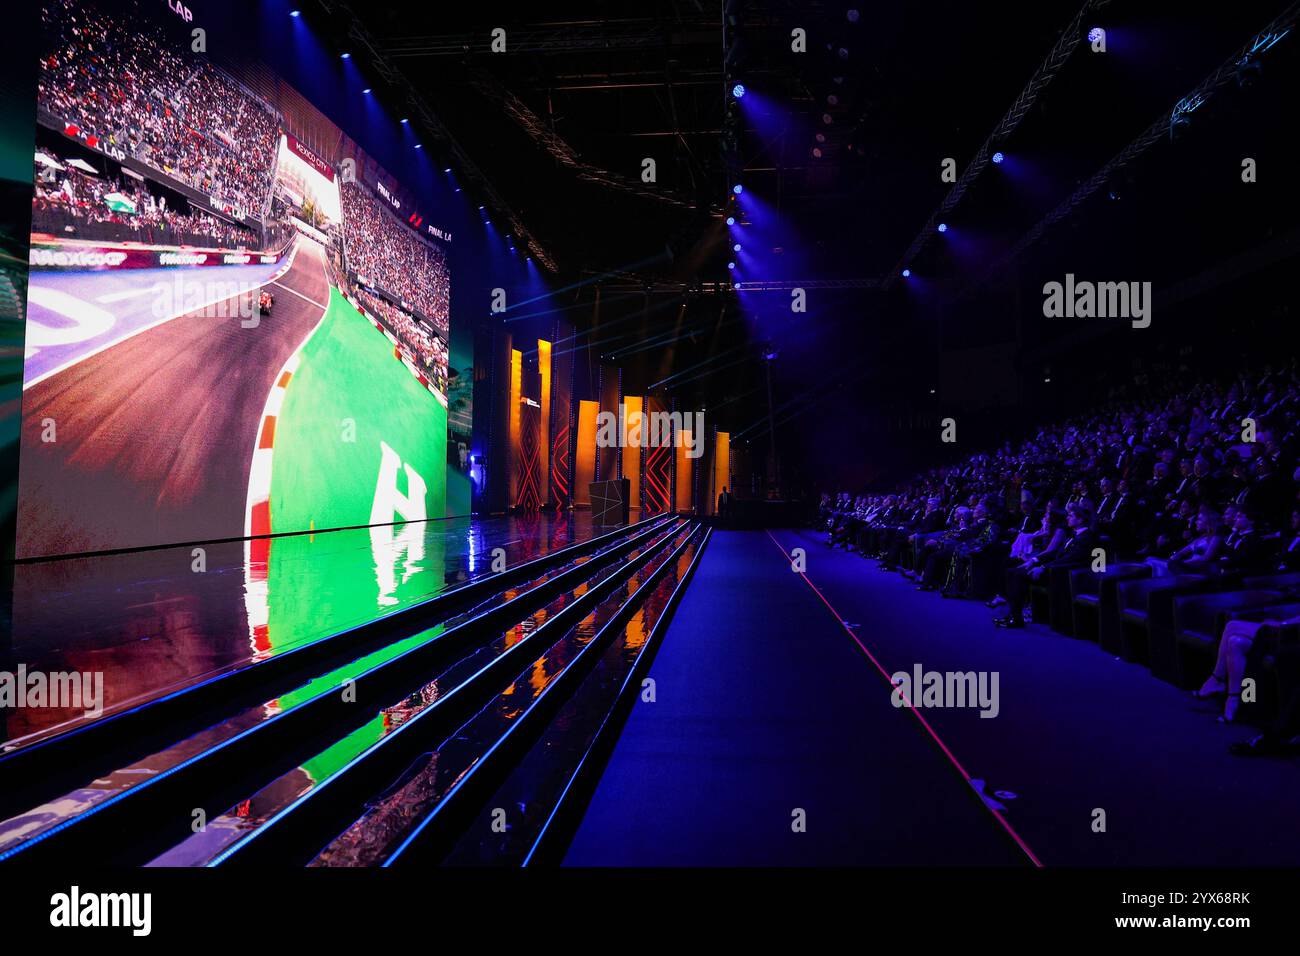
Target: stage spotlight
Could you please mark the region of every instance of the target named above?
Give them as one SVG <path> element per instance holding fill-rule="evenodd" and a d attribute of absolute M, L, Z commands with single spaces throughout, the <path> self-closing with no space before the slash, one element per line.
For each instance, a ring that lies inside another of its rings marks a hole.
<path fill-rule="evenodd" d="M 736 222 L 734 217 L 728 216 L 725 223 L 729 226 L 734 226 Z"/>
<path fill-rule="evenodd" d="M 737 252 L 741 251 L 742 247 L 740 243 L 733 244 L 733 251 Z"/>
<path fill-rule="evenodd" d="M 744 189 L 743 185 L 737 183 L 732 190 L 735 195 L 743 193 Z"/>
<path fill-rule="evenodd" d="M 937 229 L 939 233 L 946 233 L 948 227 L 947 227 L 946 223 L 938 223 Z"/>
<path fill-rule="evenodd" d="M 903 278 L 909 278 L 911 274 L 910 269 L 904 269 L 901 274 Z"/>
<path fill-rule="evenodd" d="M 1102 28 L 1098 27 L 1092 27 L 1087 35 L 1087 39 L 1089 43 L 1095 43 L 1100 39 L 1103 34 Z"/>
<path fill-rule="evenodd" d="M 350 59 L 351 55 L 348 51 L 341 54 L 341 59 L 347 60 Z"/>
<path fill-rule="evenodd" d="M 851 8 L 845 13 L 849 22 L 854 23 L 858 22 L 859 18 L 859 10 Z"/>
<path fill-rule="evenodd" d="M 483 211 L 485 207 L 483 205 L 479 205 L 478 208 L 478 210 Z"/>
<path fill-rule="evenodd" d="M 370 94 L 372 91 L 370 87 L 367 87 L 362 90 L 363 94 Z"/>
<path fill-rule="evenodd" d="M 444 173 L 449 174 L 451 173 L 451 168 L 449 167 L 444 169 Z"/>
<path fill-rule="evenodd" d="M 291 10 L 289 15 L 294 18 L 298 18 L 301 14 L 300 10 L 295 9 Z"/>
<path fill-rule="evenodd" d="M 736 267 L 736 263 L 733 261 L 729 262 L 728 263 L 728 269 L 733 271 Z"/>
<path fill-rule="evenodd" d="M 1004 154 L 1000 151 L 993 153 L 992 162 L 995 164 L 1002 164 L 1005 158 Z"/>
<path fill-rule="evenodd" d="M 409 118 L 404 117 L 400 120 L 401 124 L 406 125 L 410 124 L 409 123 Z"/>
<path fill-rule="evenodd" d="M 740 99 L 744 97 L 746 93 L 746 87 L 742 84 L 738 83 L 733 86 L 732 91 L 733 96 L 737 99 Z"/>
<path fill-rule="evenodd" d="M 416 143 L 414 147 L 416 150 L 422 149 L 422 144 L 418 143 Z"/>
<path fill-rule="evenodd" d="M 827 102 L 831 107 L 838 105 L 838 96 L 832 93 L 827 96 Z"/>
<path fill-rule="evenodd" d="M 741 283 L 737 282 L 733 284 L 735 290 L 740 290 L 741 288 Z"/>
<path fill-rule="evenodd" d="M 830 125 L 833 121 L 832 115 L 828 113 L 824 113 L 822 116 L 822 120 L 825 125 Z"/>
<path fill-rule="evenodd" d="M 812 150 L 812 156 L 819 159 L 822 158 L 823 152 L 820 147 L 814 147 Z"/>

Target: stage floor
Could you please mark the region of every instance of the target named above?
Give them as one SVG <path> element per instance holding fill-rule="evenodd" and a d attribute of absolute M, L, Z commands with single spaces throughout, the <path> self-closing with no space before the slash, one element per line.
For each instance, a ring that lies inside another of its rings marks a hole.
<path fill-rule="evenodd" d="M 519 517 L 457 518 L 404 525 L 278 537 L 256 551 L 244 541 L 21 564 L 14 569 L 13 639 L 7 654 L 0 645 L 0 670 L 103 673 L 105 713 L 149 700 L 436 596 L 492 571 L 493 551 L 503 548 L 508 568 L 612 529 L 594 526 L 589 511 Z M 27 744 L 86 721 L 84 713 L 47 708 L 20 708 L 0 713 L 0 743 Z"/>

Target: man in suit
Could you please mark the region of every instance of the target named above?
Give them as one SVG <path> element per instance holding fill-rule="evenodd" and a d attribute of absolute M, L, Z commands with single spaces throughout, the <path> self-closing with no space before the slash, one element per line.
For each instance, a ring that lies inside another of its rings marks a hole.
<path fill-rule="evenodd" d="M 1031 585 L 1046 577 L 1053 568 L 1083 565 L 1091 559 L 1095 536 L 1092 530 L 1093 514 L 1086 505 L 1075 503 L 1067 505 L 1067 527 L 1071 533 L 1059 547 L 1030 558 L 1008 574 L 1008 612 L 1005 617 L 995 618 L 994 622 L 998 627 L 1024 628 L 1023 611 L 1028 602 Z"/>
<path fill-rule="evenodd" d="M 955 548 L 960 543 L 974 538 L 978 532 L 976 510 L 967 506 L 961 506 L 957 512 L 957 527 L 925 541 L 921 549 L 920 580 L 917 590 L 937 590 L 946 578 Z M 986 514 L 981 514 L 979 520 L 986 520 Z"/>
<path fill-rule="evenodd" d="M 914 501 L 907 506 L 900 520 L 885 530 L 876 543 L 880 560 L 879 569 L 891 571 L 900 559 L 904 547 L 911 535 L 928 521 L 933 523 L 936 519 L 930 517 L 932 511 L 938 514 L 938 521 L 943 521 L 938 499 L 930 498 L 923 503 L 918 500 Z"/>
<path fill-rule="evenodd" d="M 1249 572 L 1264 569 L 1271 555 L 1270 543 L 1256 526 L 1256 514 L 1252 509 L 1242 508 L 1237 513 L 1233 522 L 1231 534 L 1227 538 L 1221 553 L 1220 564 L 1225 570 Z"/>
<path fill-rule="evenodd" d="M 1275 569 L 1280 572 L 1300 571 L 1300 509 L 1293 508 L 1290 517 L 1290 531 L 1286 534 L 1282 535 L 1280 539 L 1282 546 Z"/>
<path fill-rule="evenodd" d="M 1108 477 L 1101 477 L 1099 484 L 1100 497 L 1095 510 L 1095 519 L 1099 521 L 1105 520 L 1109 517 L 1110 511 L 1115 504 L 1116 498 L 1113 480 Z"/>
<path fill-rule="evenodd" d="M 1108 537 L 1114 549 L 1126 553 L 1130 551 L 1134 535 L 1135 517 L 1135 502 L 1127 479 L 1120 479 L 1105 504 L 1104 509 L 1099 509 L 1096 525 L 1099 533 Z"/>
<path fill-rule="evenodd" d="M 926 500 L 925 511 L 917 523 L 904 535 L 896 541 L 891 552 L 887 554 L 881 568 L 885 570 L 895 570 L 900 563 L 906 563 L 909 570 L 916 564 L 916 550 L 922 546 L 922 542 L 942 532 L 946 524 L 947 519 L 942 499 L 933 495 Z"/>
<path fill-rule="evenodd" d="M 1164 505 L 1166 499 L 1173 491 L 1176 486 L 1174 479 L 1169 475 L 1169 467 L 1166 461 L 1157 460 L 1152 467 L 1152 477 L 1147 481 L 1145 490 L 1142 496 L 1142 500 L 1145 506 L 1158 509 Z"/>
<path fill-rule="evenodd" d="M 1188 497 L 1195 485 L 1196 480 L 1193 462 L 1190 458 L 1183 458 L 1180 462 L 1179 467 L 1180 475 L 1171 493 L 1174 500 L 1181 501 Z"/>
<path fill-rule="evenodd" d="M 1192 491 L 1198 502 L 1218 500 L 1223 494 L 1225 483 L 1215 471 L 1212 461 L 1205 454 L 1198 454 L 1193 461 L 1193 474 Z"/>
<path fill-rule="evenodd" d="M 1265 520 L 1274 528 L 1281 527 L 1292 495 L 1290 483 L 1276 472 L 1274 463 L 1268 456 L 1261 456 L 1254 462 L 1252 480 L 1246 490 L 1243 503 L 1257 510 Z"/>

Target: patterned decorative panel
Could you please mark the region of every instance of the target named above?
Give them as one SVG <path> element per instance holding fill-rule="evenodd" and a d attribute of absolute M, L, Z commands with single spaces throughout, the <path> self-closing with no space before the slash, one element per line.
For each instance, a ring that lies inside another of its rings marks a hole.
<path fill-rule="evenodd" d="M 668 434 L 658 443 L 649 443 L 643 452 L 642 517 L 664 513 L 672 508 L 671 476 L 673 452 L 672 435 Z M 666 413 L 668 409 L 662 400 L 654 397 L 646 397 L 645 407 L 648 418 Z M 651 429 L 647 423 L 646 432 L 648 438 L 651 434 Z"/>
<path fill-rule="evenodd" d="M 537 511 L 541 505 L 540 490 L 540 435 L 541 409 L 535 404 L 525 401 L 520 404 L 520 449 L 517 485 L 518 490 L 515 504 L 519 509 L 529 512 Z"/>

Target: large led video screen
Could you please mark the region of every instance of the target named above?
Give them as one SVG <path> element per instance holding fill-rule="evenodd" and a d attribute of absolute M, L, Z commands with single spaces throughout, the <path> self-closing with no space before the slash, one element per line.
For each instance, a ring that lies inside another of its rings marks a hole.
<path fill-rule="evenodd" d="M 190 26 L 167 5 L 116 0 L 64 0 L 43 5 L 22 418 L 17 554 L 24 557 L 133 548 L 442 517 L 445 512 L 450 273 L 439 230 L 403 209 L 404 188 L 327 121 L 330 103 L 312 103 L 260 66 L 246 73 L 192 50 Z"/>

